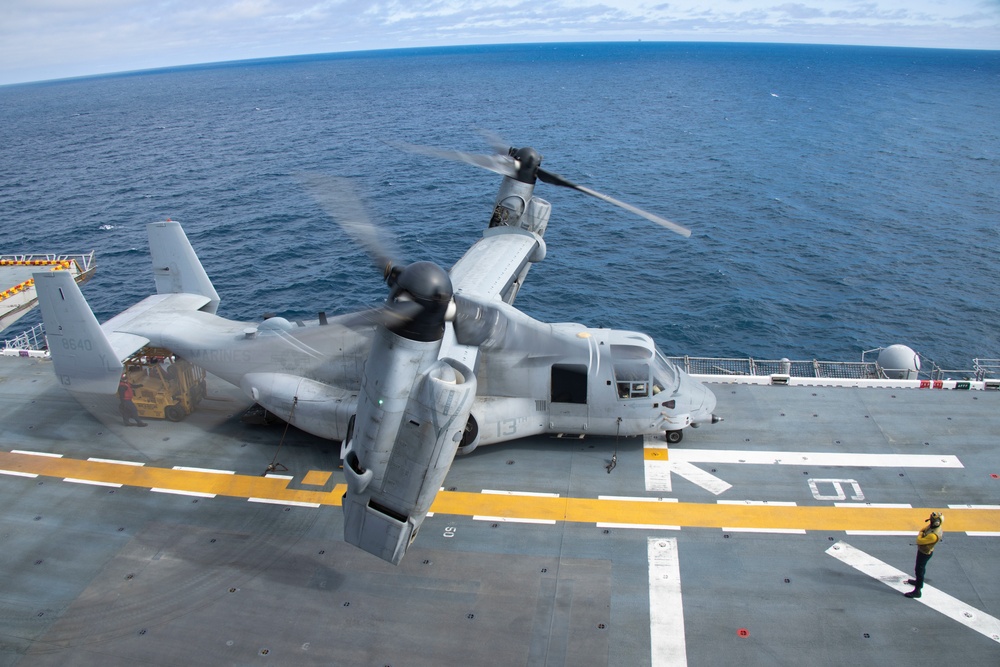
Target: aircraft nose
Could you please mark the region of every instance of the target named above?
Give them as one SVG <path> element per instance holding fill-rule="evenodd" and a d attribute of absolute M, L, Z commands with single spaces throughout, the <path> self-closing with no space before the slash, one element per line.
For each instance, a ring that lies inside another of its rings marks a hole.
<path fill-rule="evenodd" d="M 713 414 L 717 404 L 716 395 L 706 386 L 700 383 L 696 383 L 701 393 L 701 404 L 692 416 L 692 421 L 699 423 L 716 423 L 719 419 Z"/>

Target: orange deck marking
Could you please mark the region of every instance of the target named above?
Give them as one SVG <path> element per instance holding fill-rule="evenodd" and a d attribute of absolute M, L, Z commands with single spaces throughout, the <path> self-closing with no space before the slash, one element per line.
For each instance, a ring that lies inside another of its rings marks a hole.
<path fill-rule="evenodd" d="M 316 486 L 325 486 L 332 475 L 332 472 L 326 471 L 310 470 L 305 476 L 302 481 L 302 484 Z"/>
<path fill-rule="evenodd" d="M 539 519 L 583 523 L 611 523 L 712 528 L 758 528 L 839 531 L 849 530 L 916 531 L 930 511 L 941 508 L 913 508 L 739 505 L 694 503 L 654 503 L 623 499 L 574 498 L 485 494 L 471 492 L 440 492 L 431 508 L 437 514 L 494 516 L 512 519 Z M 313 491 L 287 488 L 291 480 L 240 474 L 229 475 L 107 462 L 89 461 L 5 452 L 0 452 L 0 470 L 54 477 L 120 484 L 131 487 L 168 489 L 240 498 L 257 498 L 339 506 L 347 485 L 338 483 L 331 491 Z M 947 510 L 949 532 L 1000 532 L 1000 509 L 951 509 Z M 329 481 L 331 471 L 311 471 L 305 476 L 308 484 Z"/>

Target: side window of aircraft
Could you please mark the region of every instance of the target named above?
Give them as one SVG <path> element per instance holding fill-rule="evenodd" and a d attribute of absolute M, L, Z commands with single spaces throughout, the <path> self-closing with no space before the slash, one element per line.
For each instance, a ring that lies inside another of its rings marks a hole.
<path fill-rule="evenodd" d="M 632 364 L 616 363 L 614 369 L 619 399 L 643 398 L 649 396 L 649 368 L 647 364 Z"/>

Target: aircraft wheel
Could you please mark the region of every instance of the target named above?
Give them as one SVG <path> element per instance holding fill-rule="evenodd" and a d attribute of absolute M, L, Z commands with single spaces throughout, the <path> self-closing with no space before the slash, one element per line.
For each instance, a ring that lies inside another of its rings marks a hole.
<path fill-rule="evenodd" d="M 673 444 L 679 443 L 683 438 L 683 430 L 669 430 L 665 431 L 666 439 L 668 443 Z"/>
<path fill-rule="evenodd" d="M 174 405 L 170 405 L 165 408 L 164 415 L 167 420 L 174 422 L 178 422 L 184 419 L 184 411 L 178 403 Z"/>

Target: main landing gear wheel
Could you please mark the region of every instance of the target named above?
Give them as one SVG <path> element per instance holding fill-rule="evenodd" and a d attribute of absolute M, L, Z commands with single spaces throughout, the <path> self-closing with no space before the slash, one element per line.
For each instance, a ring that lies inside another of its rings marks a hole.
<path fill-rule="evenodd" d="M 683 438 L 683 430 L 669 430 L 665 431 L 666 441 L 671 444 L 675 444 L 681 442 Z"/>

